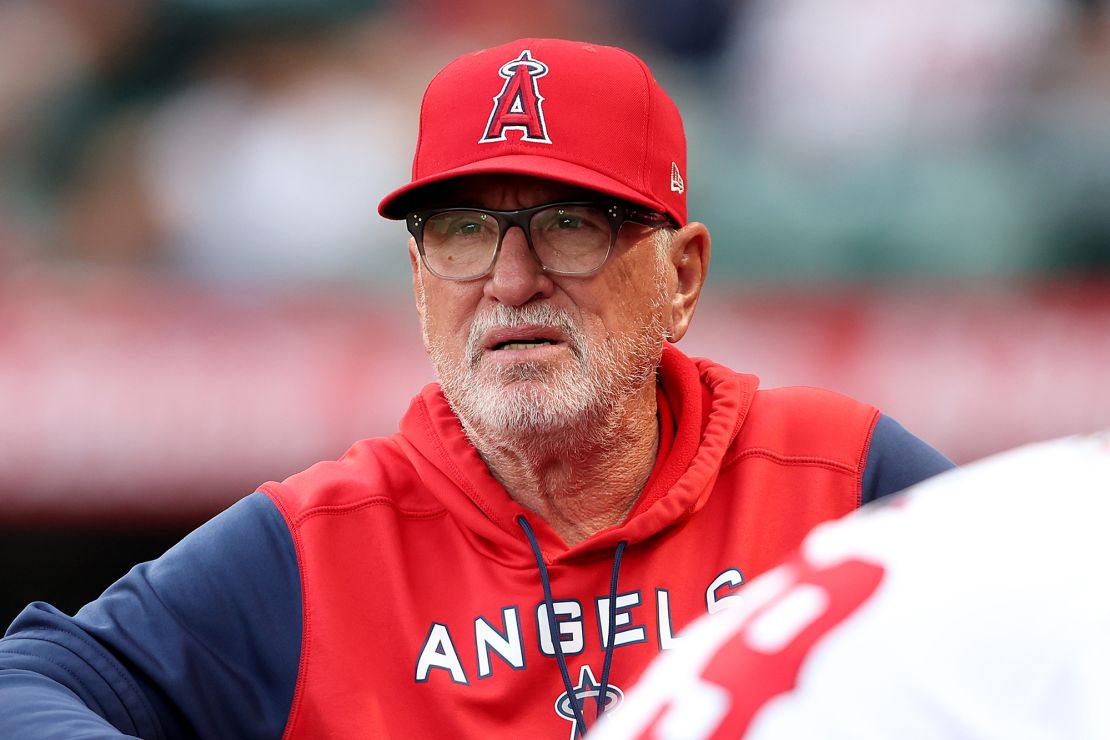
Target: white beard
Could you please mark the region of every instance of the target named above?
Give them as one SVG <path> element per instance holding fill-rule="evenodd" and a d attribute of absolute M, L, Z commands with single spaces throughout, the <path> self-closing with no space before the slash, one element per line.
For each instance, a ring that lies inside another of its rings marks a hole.
<path fill-rule="evenodd" d="M 428 348 L 445 396 L 468 433 L 494 443 L 516 447 L 527 439 L 556 448 L 566 448 L 607 438 L 621 421 L 616 409 L 653 379 L 660 360 L 666 331 L 663 319 L 667 296 L 661 268 L 656 275 L 657 296 L 651 303 L 647 323 L 632 332 L 611 336 L 594 347 L 568 312 L 540 303 L 517 308 L 499 304 L 492 310 L 475 318 L 467 339 L 465 363 L 452 360 L 440 341 L 428 341 Z M 565 336 L 575 363 L 570 366 L 549 367 L 539 363 L 481 366 L 480 338 L 493 328 L 522 326 L 551 326 Z"/>

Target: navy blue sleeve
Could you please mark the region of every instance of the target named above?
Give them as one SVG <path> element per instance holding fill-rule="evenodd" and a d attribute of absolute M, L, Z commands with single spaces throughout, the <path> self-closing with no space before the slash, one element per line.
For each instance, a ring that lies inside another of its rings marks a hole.
<path fill-rule="evenodd" d="M 953 463 L 933 448 L 907 431 L 897 422 L 885 415 L 881 415 L 874 428 L 862 482 L 862 505 L 901 490 L 954 467 Z"/>
<path fill-rule="evenodd" d="M 272 501 L 256 492 L 197 529 L 157 560 L 139 565 L 71 618 L 41 601 L 30 605 L 17 617 L 0 643 L 0 738 L 99 738 L 137 736 L 150 740 L 165 738 L 281 738 L 291 705 L 296 681 L 302 631 L 301 588 L 295 550 L 289 530 Z"/>

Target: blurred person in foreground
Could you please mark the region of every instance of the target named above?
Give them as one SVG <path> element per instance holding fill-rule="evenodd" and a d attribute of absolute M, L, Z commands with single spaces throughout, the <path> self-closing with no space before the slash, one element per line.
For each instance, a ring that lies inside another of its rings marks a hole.
<path fill-rule="evenodd" d="M 777 564 L 813 526 L 951 467 L 947 459 L 871 406 L 816 389 L 757 390 L 757 378 L 678 352 L 706 278 L 711 240 L 704 224 L 687 221 L 685 143 L 680 114 L 641 60 L 620 49 L 557 40 L 527 39 L 461 57 L 437 74 L 425 92 L 412 181 L 383 199 L 380 214 L 407 222 L 414 291 L 425 343 L 440 380 L 417 395 L 394 436 L 357 442 L 341 459 L 265 485 L 151 563 L 140 565 L 72 618 L 38 602 L 21 613 L 0 645 L 0 737 L 101 736 L 117 730 L 149 738 L 580 736 L 685 624 L 734 600 L 743 581 Z"/>
<path fill-rule="evenodd" d="M 1110 596 L 1104 571 L 1110 560 L 1110 434 L 1032 444 L 937 477 L 859 513 L 814 529 L 792 559 L 748 584 L 737 608 L 701 619 L 679 637 L 680 647 L 654 661 L 619 712 L 607 717 L 590 738 L 750 739 L 850 738 L 854 740 L 932 738 L 1039 738 L 1095 740 L 1110 737 Z"/>

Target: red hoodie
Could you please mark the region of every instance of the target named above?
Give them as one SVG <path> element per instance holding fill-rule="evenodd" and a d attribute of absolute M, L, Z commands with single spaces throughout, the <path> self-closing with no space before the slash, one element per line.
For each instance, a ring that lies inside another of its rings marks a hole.
<path fill-rule="evenodd" d="M 547 569 L 569 681 L 592 725 L 608 644 L 613 645 L 605 702 L 612 709 L 655 654 L 674 645 L 677 631 L 699 615 L 736 602 L 740 584 L 773 566 L 816 524 L 842 515 L 858 507 L 871 436 L 880 413 L 874 408 L 826 391 L 800 388 L 757 391 L 757 378 L 666 348 L 659 376 L 661 454 L 644 492 L 626 521 L 569 548 L 549 526 L 513 501 L 479 458 L 437 385 L 429 385 L 412 403 L 396 436 L 359 442 L 338 462 L 322 463 L 281 483 L 263 485 L 291 530 L 300 570 L 303 602 L 303 631 L 299 672 L 285 737 L 574 737 L 579 725 L 554 653 L 539 565 L 519 518 L 533 529 Z M 614 614 L 608 597 L 616 558 L 619 566 Z"/>

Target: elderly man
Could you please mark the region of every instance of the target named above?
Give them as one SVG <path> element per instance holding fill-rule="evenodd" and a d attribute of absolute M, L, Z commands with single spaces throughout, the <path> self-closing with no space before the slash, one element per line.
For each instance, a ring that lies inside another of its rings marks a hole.
<path fill-rule="evenodd" d="M 814 389 L 757 390 L 757 378 L 685 356 L 670 345 L 686 334 L 706 276 L 711 244 L 705 225 L 687 221 L 685 143 L 679 112 L 640 60 L 619 48 L 529 38 L 462 57 L 446 67 L 426 89 L 412 180 L 380 203 L 383 216 L 407 221 L 415 298 L 426 345 L 441 381 L 417 395 L 394 436 L 357 442 L 344 457 L 260 488 L 152 563 L 141 565 L 71 619 L 42 604 L 27 608 L 0 644 L 0 736 L 103 736 L 113 730 L 145 737 L 575 737 L 622 698 L 622 690 L 696 616 L 735 603 L 745 580 L 775 565 L 813 526 L 950 467 L 944 458 L 868 405 Z"/>

